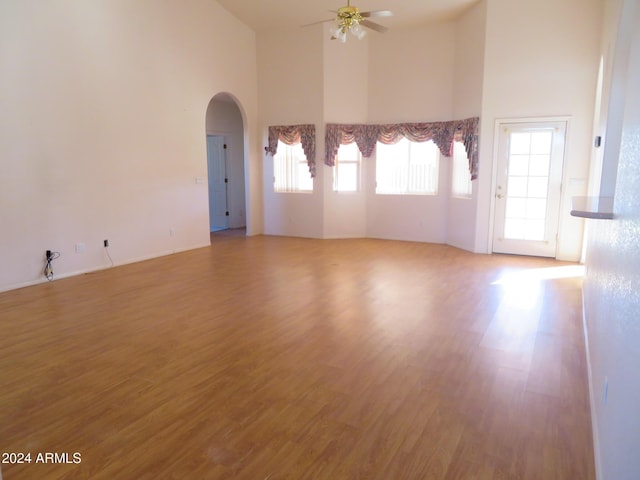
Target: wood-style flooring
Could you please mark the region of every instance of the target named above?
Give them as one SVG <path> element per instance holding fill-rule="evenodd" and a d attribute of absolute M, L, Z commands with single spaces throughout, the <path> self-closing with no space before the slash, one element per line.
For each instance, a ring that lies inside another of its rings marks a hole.
<path fill-rule="evenodd" d="M 581 308 L 581 278 L 576 276 L 576 266 L 551 260 L 501 255 L 476 255 L 443 245 L 365 239 L 323 240 L 261 236 L 214 235 L 209 247 L 0 294 L 0 452 L 31 453 L 32 463 L 2 465 L 4 480 L 114 479 L 381 480 L 470 479 L 593 480 L 594 467 Z M 71 463 L 35 462 L 39 453 L 54 453 Z"/>

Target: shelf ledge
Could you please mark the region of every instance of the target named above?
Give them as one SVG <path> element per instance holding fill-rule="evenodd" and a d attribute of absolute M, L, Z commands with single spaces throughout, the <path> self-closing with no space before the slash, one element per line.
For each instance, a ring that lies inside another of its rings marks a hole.
<path fill-rule="evenodd" d="M 572 198 L 572 209 L 570 213 L 572 216 L 593 219 L 614 219 L 613 208 L 613 197 L 580 196 L 576 196 Z"/>

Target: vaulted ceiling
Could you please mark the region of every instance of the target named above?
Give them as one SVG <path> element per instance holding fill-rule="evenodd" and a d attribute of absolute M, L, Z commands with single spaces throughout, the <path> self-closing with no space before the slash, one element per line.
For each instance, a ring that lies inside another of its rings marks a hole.
<path fill-rule="evenodd" d="M 335 17 L 334 11 L 347 4 L 346 0 L 217 0 L 220 4 L 235 16 L 254 30 L 258 32 L 276 29 L 286 29 L 324 20 L 329 20 Z M 359 11 L 390 10 L 394 13 L 393 17 L 383 18 L 375 18 L 376 22 L 393 29 L 414 27 L 438 21 L 454 19 L 480 0 L 352 0 L 351 6 L 359 7 Z"/>

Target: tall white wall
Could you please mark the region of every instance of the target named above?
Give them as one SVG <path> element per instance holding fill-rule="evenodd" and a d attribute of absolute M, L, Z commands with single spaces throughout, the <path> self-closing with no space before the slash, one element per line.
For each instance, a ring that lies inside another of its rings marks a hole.
<path fill-rule="evenodd" d="M 482 102 L 484 67 L 486 9 L 486 1 L 481 1 L 460 17 L 456 23 L 455 58 L 454 71 L 453 118 L 458 119 L 481 116 Z M 478 196 L 477 180 L 472 183 L 472 196 L 468 198 L 451 197 L 448 202 L 447 209 L 447 228 L 446 243 L 470 251 L 474 250 Z"/>
<path fill-rule="evenodd" d="M 391 123 L 452 120 L 453 106 L 455 46 L 455 22 L 441 22 L 410 30 L 391 30 L 383 35 L 371 32 L 370 39 L 369 87 L 369 123 Z"/>
<path fill-rule="evenodd" d="M 455 47 L 455 22 L 441 22 L 408 31 L 391 31 L 383 35 L 372 34 L 370 42 L 369 84 L 369 123 L 390 123 L 452 120 L 453 108 Z M 422 195 L 418 196 L 375 195 L 375 170 L 372 162 L 367 171 L 367 236 L 378 238 L 445 243 L 447 229 L 446 220 L 449 191 L 449 165 L 446 157 L 442 157 L 440 165 L 439 192 L 437 196 Z"/>
<path fill-rule="evenodd" d="M 326 123 L 367 123 L 369 102 L 369 40 L 373 33 L 371 33 L 361 41 L 351 38 L 344 44 L 335 40 L 330 40 L 329 25 L 326 25 L 323 33 L 324 117 Z M 368 188 L 366 169 L 372 165 L 371 159 L 363 159 L 359 192 L 334 192 L 333 187 L 333 169 L 326 166 L 319 167 L 319 173 L 324 177 L 324 238 L 361 238 L 366 236 L 367 221 L 366 214 L 366 192 Z M 320 162 L 324 162 L 324 134 L 318 136 L 320 148 Z"/>
<path fill-rule="evenodd" d="M 247 123 L 250 182 L 261 176 L 255 137 L 257 113 L 255 34 L 211 0 L 157 1 L 152 4 L 140 0 L 79 2 L 72 0 L 45 2 L 34 0 L 5 0 L 0 3 L 0 161 L 0 290 L 43 281 L 44 251 L 50 249 L 62 253 L 53 265 L 57 277 L 109 266 L 102 242 L 109 238 L 110 254 L 118 264 L 209 244 L 207 183 L 196 183 L 196 177 L 206 177 L 205 112 L 211 96 L 220 91 L 231 92 L 241 103 Z M 248 211 L 250 228 L 261 227 L 261 198 L 251 193 Z M 85 244 L 84 253 L 76 253 L 76 244 Z"/>
<path fill-rule="evenodd" d="M 580 258 L 583 229 L 582 220 L 569 216 L 571 196 L 586 194 L 592 144 L 593 110 L 597 76 L 601 5 L 599 0 L 569 0 L 561 2 L 550 0 L 531 1 L 487 0 L 486 37 L 480 143 L 480 169 L 479 173 L 477 227 L 475 243 L 476 251 L 485 252 L 489 250 L 490 234 L 495 120 L 531 117 L 567 116 L 570 120 L 565 153 L 564 172 L 557 258 L 576 261 Z"/>
<path fill-rule="evenodd" d="M 589 220 L 586 259 L 587 274 L 584 283 L 584 297 L 585 323 L 588 341 L 592 411 L 598 480 L 636 480 L 640 471 L 640 435 L 640 416 L 637 409 L 640 404 L 640 377 L 637 366 L 640 362 L 640 204 L 640 90 L 640 4 L 635 0 L 614 0 L 605 2 L 606 7 L 603 49 L 606 63 L 611 63 L 611 55 L 616 57 L 616 67 L 608 70 L 615 77 L 604 81 L 606 85 L 621 83 L 622 109 L 609 109 L 608 120 L 622 127 L 620 137 L 608 137 L 609 142 L 617 142 L 617 148 L 607 152 L 619 151 L 615 158 L 605 159 L 617 164 L 617 180 L 615 184 L 614 220 Z M 631 21 L 632 27 L 616 41 L 616 28 L 621 4 L 623 13 L 620 21 Z M 605 91 L 603 97 L 607 99 L 609 92 Z"/>
<path fill-rule="evenodd" d="M 294 28 L 289 30 L 258 33 L 258 43 L 259 105 L 264 167 L 264 212 L 265 234 L 322 238 L 323 234 L 323 186 L 322 156 L 324 151 L 324 133 L 323 72 L 322 51 L 323 35 L 321 25 L 308 28 Z M 268 141 L 268 125 L 316 124 L 316 149 L 317 175 L 314 181 L 314 193 L 277 193 L 273 191 L 273 157 L 263 153 Z"/>

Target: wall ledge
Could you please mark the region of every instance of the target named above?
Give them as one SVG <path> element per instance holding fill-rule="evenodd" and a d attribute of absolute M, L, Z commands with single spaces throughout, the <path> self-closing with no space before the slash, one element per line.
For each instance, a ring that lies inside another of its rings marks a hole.
<path fill-rule="evenodd" d="M 572 209 L 570 213 L 572 216 L 593 219 L 614 219 L 613 208 L 614 197 L 581 196 L 576 196 L 572 198 Z"/>

